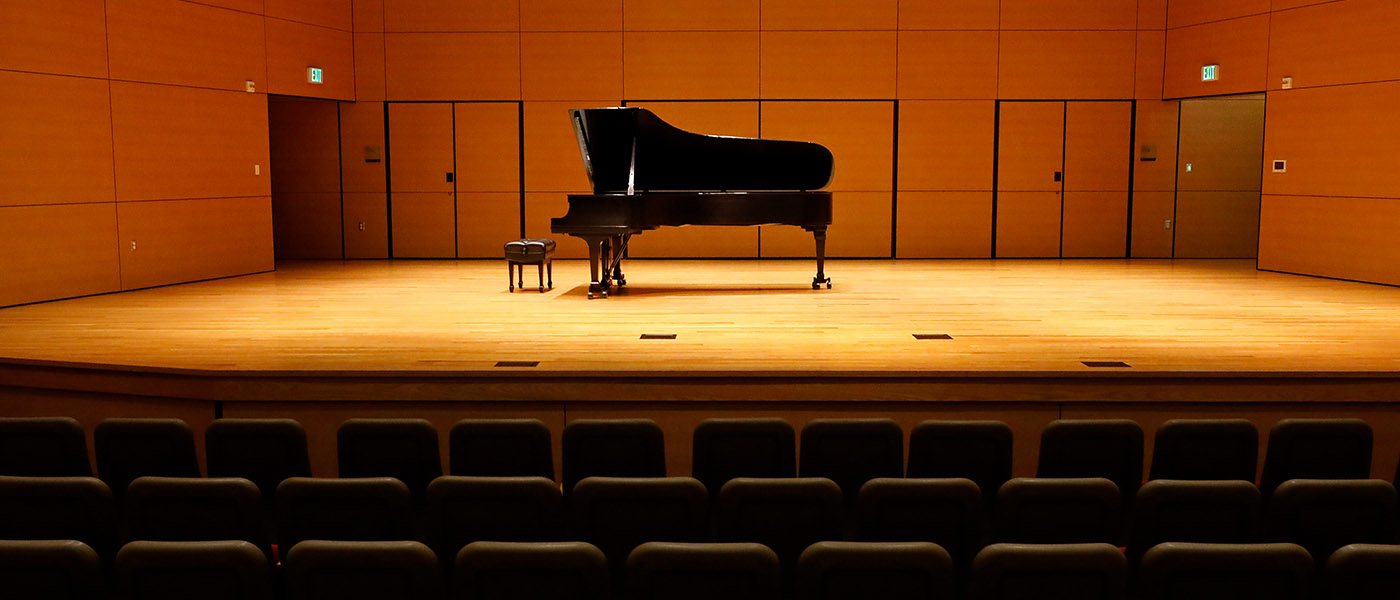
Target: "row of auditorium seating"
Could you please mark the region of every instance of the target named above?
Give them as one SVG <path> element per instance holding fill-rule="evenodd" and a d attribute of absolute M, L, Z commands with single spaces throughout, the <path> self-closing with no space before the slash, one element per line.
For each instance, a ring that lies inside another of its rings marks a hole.
<path fill-rule="evenodd" d="M 1344 600 L 1391 600 L 1400 586 L 1400 546 L 1354 545 L 1341 549 L 1319 569 L 1305 550 L 1293 544 L 1206 544 L 1166 543 L 1148 550 L 1139 567 L 1132 569 L 1118 549 L 1106 544 L 1036 545 L 1001 544 L 985 547 L 967 569 L 960 570 L 937 544 L 822 542 L 806 547 L 793 569 L 785 570 L 772 550 L 754 543 L 695 544 L 650 542 L 631 552 L 620 574 L 597 548 L 582 542 L 542 543 L 479 542 L 463 548 L 444 571 L 428 548 L 415 542 L 341 542 L 312 540 L 291 548 L 280 577 L 273 576 L 258 550 L 245 542 L 133 542 L 120 549 L 109 579 L 92 549 L 73 541 L 0 542 L 0 587 L 9 599 L 90 600 L 109 595 L 126 600 L 269 600 L 278 596 L 293 600 L 437 600 L 445 598 L 480 600 L 551 600 L 624 598 L 637 600 L 918 599 L 1159 600 L 1304 600 L 1311 597 Z"/>
<path fill-rule="evenodd" d="M 800 458 L 793 427 L 782 419 L 714 419 L 701 422 L 693 434 L 692 474 L 713 493 L 732 477 L 828 477 L 839 485 L 850 502 L 866 480 L 879 477 L 965 477 L 977 483 L 989 503 L 1012 473 L 1012 431 L 997 421 L 925 421 L 910 431 L 907 469 L 902 428 L 891 419 L 817 419 L 802 427 Z M 1298 478 L 1363 479 L 1370 477 L 1373 443 L 1370 425 L 1359 419 L 1284 419 L 1271 429 L 1259 487 L 1266 497 L 1282 482 Z M 1037 477 L 1105 477 L 1116 484 L 1125 499 L 1131 499 L 1141 484 L 1144 448 L 1142 428 L 1131 420 L 1057 420 L 1041 432 Z M 1223 480 L 1255 481 L 1259 440 L 1255 425 L 1244 419 L 1170 420 L 1157 430 L 1148 479 Z M 430 481 L 442 474 L 437 431 L 423 419 L 350 419 L 341 425 L 336 436 L 340 477 L 398 477 L 420 498 Z M 291 419 L 218 419 L 205 430 L 207 471 L 210 477 L 246 477 L 269 496 L 283 478 L 311 476 L 304 430 Z M 93 431 L 98 474 L 119 497 L 131 480 L 143 475 L 200 477 L 191 428 L 178 419 L 107 419 Z M 589 476 L 656 477 L 667 476 L 662 429 L 647 419 L 599 420 L 583 419 L 570 422 L 562 433 L 562 486 L 567 495 L 578 481 Z M 450 475 L 555 477 L 549 429 L 540 421 L 529 419 L 465 420 L 450 431 Z M 0 475 L 92 475 L 82 428 L 72 418 L 0 419 Z"/>

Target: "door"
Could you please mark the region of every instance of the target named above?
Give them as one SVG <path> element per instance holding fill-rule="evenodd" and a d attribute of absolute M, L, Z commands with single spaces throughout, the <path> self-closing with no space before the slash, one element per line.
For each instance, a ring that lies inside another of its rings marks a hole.
<path fill-rule="evenodd" d="M 1065 102 L 1002 102 L 999 109 L 997 180 L 995 204 L 995 256 L 1002 258 L 1060 257 L 1060 227 L 1063 187 Z"/>
<path fill-rule="evenodd" d="M 456 256 L 456 228 L 453 117 L 453 105 L 449 103 L 390 103 L 389 108 L 389 156 L 391 219 L 391 256 L 398 258 L 452 258 Z"/>
<path fill-rule="evenodd" d="M 1177 179 L 1178 187 L 1175 214 L 1175 258 L 1255 258 L 1257 254 L 1262 177 L 1265 100 L 1263 94 L 1183 100 L 1180 105 L 1180 136 Z"/>

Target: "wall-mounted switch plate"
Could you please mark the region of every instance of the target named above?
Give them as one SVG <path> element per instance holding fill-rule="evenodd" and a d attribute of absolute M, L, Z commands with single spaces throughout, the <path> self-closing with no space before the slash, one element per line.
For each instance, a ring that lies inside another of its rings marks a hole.
<path fill-rule="evenodd" d="M 1167 218 L 1164 222 L 1164 229 L 1166 230 L 1170 230 L 1172 226 L 1172 220 Z"/>
<path fill-rule="evenodd" d="M 260 175 L 260 165 L 255 163 L 254 168 L 254 174 L 256 175 Z"/>
<path fill-rule="evenodd" d="M 1185 172 L 1189 173 L 1193 172 L 1193 164 L 1191 163 L 1186 163 L 1185 168 Z"/>
<path fill-rule="evenodd" d="M 1272 172 L 1277 173 L 1286 173 L 1286 160 L 1272 160 Z"/>

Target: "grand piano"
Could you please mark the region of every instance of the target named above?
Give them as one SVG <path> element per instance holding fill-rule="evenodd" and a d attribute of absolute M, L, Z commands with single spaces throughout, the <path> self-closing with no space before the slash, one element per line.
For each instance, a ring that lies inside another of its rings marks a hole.
<path fill-rule="evenodd" d="M 579 237 L 589 245 L 591 278 L 588 297 L 607 296 L 614 286 L 627 285 L 621 267 L 630 237 L 663 226 L 702 225 L 747 226 L 777 224 L 798 226 L 814 234 L 817 270 L 811 288 L 831 287 L 831 280 L 824 275 L 825 233 L 832 220 L 831 192 L 816 191 L 830 183 L 834 160 L 829 150 L 815 143 L 694 134 L 671 126 L 648 110 L 637 106 L 570 110 L 571 118 L 593 193 L 568 196 L 569 210 L 563 217 L 551 219 L 551 232 Z"/>

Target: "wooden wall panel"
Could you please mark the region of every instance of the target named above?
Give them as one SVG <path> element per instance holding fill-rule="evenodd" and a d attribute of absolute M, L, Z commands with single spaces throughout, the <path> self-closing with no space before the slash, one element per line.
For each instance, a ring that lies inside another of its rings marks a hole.
<path fill-rule="evenodd" d="M 1260 95 L 1239 97 L 1187 100 L 1181 102 L 1179 153 L 1177 179 L 1179 190 L 1209 191 L 1256 191 L 1260 190 L 1265 116 L 1264 98 Z M 1186 172 L 1187 164 L 1191 164 L 1191 172 Z"/>
<path fill-rule="evenodd" d="M 1137 25 L 1138 29 L 1155 29 L 1162 30 L 1166 28 L 1166 23 L 1169 0 L 1138 0 L 1138 6 Z"/>
<path fill-rule="evenodd" d="M 1150 190 L 1157 191 L 1176 190 L 1176 169 L 1179 102 L 1139 101 L 1136 105 L 1136 122 L 1134 160 L 1134 178 L 1133 183 L 1135 190 Z M 1144 148 L 1155 154 L 1155 160 L 1143 160 Z"/>
<path fill-rule="evenodd" d="M 571 32 L 567 33 L 521 33 L 521 93 L 524 100 L 554 101 L 588 97 L 621 97 L 623 86 L 623 41 L 621 32 Z"/>
<path fill-rule="evenodd" d="M 385 131 L 384 104 L 379 102 L 338 103 L 340 115 L 341 173 L 342 189 L 347 192 L 373 192 L 382 193 L 386 192 Z"/>
<path fill-rule="evenodd" d="M 267 17 L 273 17 L 301 23 L 333 28 L 349 32 L 352 28 L 352 0 L 264 0 L 264 12 Z"/>
<path fill-rule="evenodd" d="M 521 31 L 618 31 L 622 30 L 623 0 L 597 0 L 589 2 L 579 2 L 575 0 L 520 0 Z"/>
<path fill-rule="evenodd" d="M 900 2 L 898 8 L 899 13 L 898 17 L 900 29 L 926 29 L 930 30 L 947 29 L 997 30 L 999 25 L 1000 0 L 927 0 L 919 2 Z"/>
<path fill-rule="evenodd" d="M 519 103 L 457 103 L 453 105 L 455 137 L 456 190 L 460 192 L 519 192 L 521 188 L 520 175 L 520 156 Z"/>
<path fill-rule="evenodd" d="M 997 192 L 996 221 L 996 258 L 1032 258 L 1060 256 L 1060 231 L 1062 198 L 1060 192 Z"/>
<path fill-rule="evenodd" d="M 29 0 L 0 0 L 0 44 L 0 69 L 104 78 L 108 76 L 107 28 L 103 0 L 50 0 L 42 3 Z"/>
<path fill-rule="evenodd" d="M 334 102 L 281 97 L 270 97 L 268 104 L 270 158 L 277 167 L 270 176 L 274 200 L 282 193 L 325 192 L 339 192 L 341 188 L 341 150 L 337 141 L 339 129 L 339 104 Z"/>
<path fill-rule="evenodd" d="M 992 189 L 995 131 L 995 103 L 991 101 L 901 101 L 899 107 L 899 126 L 898 187 L 902 190 L 947 190 L 988 191 Z"/>
<path fill-rule="evenodd" d="M 1163 97 L 1163 85 L 1165 73 L 1165 53 L 1166 35 L 1165 31 L 1139 31 L 1137 35 L 1136 65 L 1135 72 L 1136 80 L 1134 98 L 1156 101 Z"/>
<path fill-rule="evenodd" d="M 728 99 L 757 98 L 759 94 L 759 33 L 755 31 L 739 32 L 627 32 L 624 37 L 623 73 L 624 97 L 631 99 Z"/>
<path fill-rule="evenodd" d="M 1400 197 L 1400 171 L 1390 167 L 1400 162 L 1400 148 L 1394 141 L 1400 137 L 1400 122 L 1395 118 L 1396 98 L 1400 98 L 1400 82 L 1380 83 L 1270 93 L 1267 108 L 1268 131 L 1264 156 L 1266 161 L 1287 160 L 1287 174 L 1265 172 L 1263 193 L 1290 195 Z"/>
<path fill-rule="evenodd" d="M 131 200 L 265 196 L 270 195 L 269 156 L 266 95 L 120 82 L 112 82 L 111 88 L 117 200 Z"/>
<path fill-rule="evenodd" d="M 0 255 L 0 306 L 116 291 L 120 288 L 116 230 L 117 226 L 115 204 L 107 203 L 55 206 L 0 207 L 0 234 L 11 247 Z"/>
<path fill-rule="evenodd" d="M 1126 191 L 1129 187 L 1128 181 L 1132 154 L 1132 104 L 1128 102 L 1068 102 L 1066 106 L 1064 148 L 1064 189 L 1068 191 Z"/>
<path fill-rule="evenodd" d="M 1132 198 L 1131 258 L 1172 258 L 1173 229 L 1166 225 L 1167 220 L 1175 221 L 1175 191 L 1135 191 Z"/>
<path fill-rule="evenodd" d="M 833 194 L 833 222 L 828 229 L 826 252 L 827 257 L 872 258 L 887 258 L 891 256 L 892 191 L 870 192 L 838 191 Z M 760 255 L 765 258 L 776 257 L 806 258 L 816 256 L 813 234 L 798 227 L 786 226 L 762 226 L 760 236 Z"/>
<path fill-rule="evenodd" d="M 623 4 L 623 24 L 626 31 L 755 31 L 759 29 L 760 17 L 759 0 L 629 0 Z"/>
<path fill-rule="evenodd" d="M 1395 235 L 1395 223 L 1400 222 L 1400 200 L 1392 198 L 1358 198 L 1265 195 L 1262 201 L 1258 266 L 1263 269 L 1396 285 L 1400 285 L 1400 238 Z"/>
<path fill-rule="evenodd" d="M 519 100 L 521 91 L 520 54 L 520 38 L 518 33 L 388 33 L 385 37 L 386 100 Z"/>
<path fill-rule="evenodd" d="M 1000 28 L 1008 30 L 1129 30 L 1137 28 L 1138 11 L 1137 0 L 1001 0 L 1000 15 Z"/>
<path fill-rule="evenodd" d="M 0 71 L 0 89 L 4 90 L 0 103 L 0 128 L 14 157 L 0 164 L 0 206 L 113 201 L 114 194 L 109 86 L 104 80 Z"/>
<path fill-rule="evenodd" d="M 876 191 L 892 189 L 893 167 L 893 107 L 891 102 L 763 102 L 761 109 L 761 133 L 764 138 L 808 141 L 824 145 L 833 153 L 835 160 L 835 174 L 826 189 L 836 191 Z"/>
<path fill-rule="evenodd" d="M 265 0 L 201 0 L 200 3 L 259 15 L 263 14 Z"/>
<path fill-rule="evenodd" d="M 266 23 L 268 86 L 269 93 L 344 100 L 355 100 L 356 85 L 352 33 L 343 31 L 277 19 L 267 18 Z M 307 67 L 323 68 L 324 84 L 312 84 L 307 81 Z"/>
<path fill-rule="evenodd" d="M 1182 190 L 1177 192 L 1175 231 L 1175 258 L 1254 258 L 1257 253 L 1260 224 L 1260 194 L 1256 191 L 1211 192 Z"/>
<path fill-rule="evenodd" d="M 448 192 L 395 192 L 391 198 L 392 253 L 394 258 L 452 258 L 456 256 L 455 194 Z"/>
<path fill-rule="evenodd" d="M 393 103 L 388 106 L 389 156 L 389 184 L 393 192 L 452 192 L 456 189 L 448 174 L 454 174 L 453 103 Z"/>
<path fill-rule="evenodd" d="M 456 200 L 456 233 L 457 245 L 456 256 L 460 258 L 483 258 L 500 259 L 504 243 L 521 237 L 521 195 L 517 192 L 504 193 L 498 192 L 458 192 Z"/>
<path fill-rule="evenodd" d="M 1236 0 L 1228 2 L 1217 0 L 1169 0 L 1168 28 L 1177 28 L 1204 23 L 1219 21 L 1252 15 L 1267 14 L 1271 8 L 1271 0 Z"/>
<path fill-rule="evenodd" d="M 275 192 L 272 205 L 274 252 L 276 259 L 343 259 L 343 245 L 342 200 L 340 191 L 330 192 Z"/>
<path fill-rule="evenodd" d="M 1063 198 L 1061 233 L 1061 256 L 1068 258 L 1121 258 L 1127 256 L 1128 206 L 1128 191 L 1065 191 Z"/>
<path fill-rule="evenodd" d="M 1170 30 L 1167 32 L 1163 99 L 1259 92 L 1266 88 L 1269 41 L 1269 14 Z M 1201 81 L 1201 67 L 1212 64 L 1219 64 L 1217 81 L 1205 82 Z"/>
<path fill-rule="evenodd" d="M 107 11 L 111 77 L 120 80 L 162 83 L 243 91 L 247 80 L 253 80 L 260 89 L 266 89 L 267 72 L 264 42 L 264 19 L 256 15 L 177 0 L 142 0 L 109 3 Z"/>
<path fill-rule="evenodd" d="M 896 28 L 898 17 L 898 2 L 894 0 L 762 0 L 761 5 L 762 28 L 769 31 L 780 30 L 892 30 Z"/>
<path fill-rule="evenodd" d="M 1267 89 L 1279 89 L 1283 77 L 1292 77 L 1292 88 L 1297 88 L 1400 79 L 1400 44 L 1393 43 L 1400 30 L 1400 4 L 1391 0 L 1349 0 L 1345 2 L 1320 5 L 1273 13 L 1271 20 Z"/>
<path fill-rule="evenodd" d="M 1060 191 L 1064 187 L 1054 176 L 1056 172 L 1062 172 L 1064 164 L 1064 144 L 1065 102 L 1007 102 L 1000 105 L 999 141 L 997 150 L 998 172 L 997 186 L 999 191 Z"/>
<path fill-rule="evenodd" d="M 268 271 L 274 269 L 271 203 L 270 196 L 259 197 L 225 198 L 119 203 L 117 209 L 122 288 L 126 290 L 191 281 Z"/>
<path fill-rule="evenodd" d="M 518 31 L 520 27 L 519 0 L 460 0 L 452 2 L 444 2 L 440 0 L 386 0 L 383 4 L 383 30 L 390 32 L 457 32 Z"/>
<path fill-rule="evenodd" d="M 388 214 L 387 197 L 385 193 L 363 193 L 346 191 L 342 195 L 344 259 L 371 259 L 388 257 Z"/>
<path fill-rule="evenodd" d="M 591 189 L 568 113 L 568 109 L 617 106 L 620 100 L 604 100 L 561 102 L 528 102 L 524 104 L 525 184 L 526 191 L 537 191 L 585 193 Z M 547 232 L 548 220 L 543 222 Z"/>
<path fill-rule="evenodd" d="M 902 99 L 995 99 L 997 92 L 997 71 L 998 31 L 907 31 L 899 33 L 897 65 L 897 96 Z"/>
<path fill-rule="evenodd" d="M 1120 99 L 1132 97 L 1135 85 L 1135 57 L 1136 31 L 1002 31 L 1000 35 L 999 66 L 999 97 L 1003 99 Z"/>
<path fill-rule="evenodd" d="M 898 195 L 896 253 L 896 258 L 989 258 L 991 254 L 992 226 L 992 195 L 991 191 L 977 192 L 926 192 L 900 191 Z"/>
<path fill-rule="evenodd" d="M 1272 10 L 1275 12 L 1281 12 L 1290 9 L 1319 4 L 1338 2 L 1341 0 L 1272 0 Z"/>
<path fill-rule="evenodd" d="M 863 31 L 851 32 L 772 32 L 764 31 L 761 42 L 761 92 L 763 98 L 784 99 L 824 99 L 847 98 L 866 99 L 893 98 L 895 94 L 896 36 L 894 32 Z M 811 75 L 818 72 L 823 73 L 820 78 Z"/>
<path fill-rule="evenodd" d="M 381 32 L 385 31 L 386 8 L 384 0 L 351 0 L 352 28 L 354 32 Z M 402 4 L 408 0 L 393 0 L 396 5 Z"/>
<path fill-rule="evenodd" d="M 383 33 L 354 33 L 353 37 L 355 100 L 360 102 L 369 101 L 383 101 L 386 97 L 385 43 Z"/>

